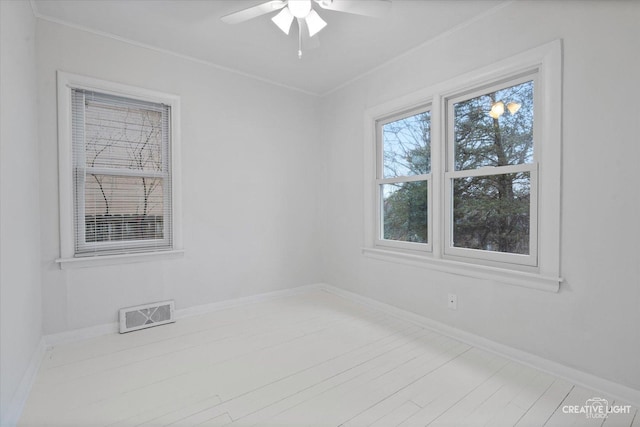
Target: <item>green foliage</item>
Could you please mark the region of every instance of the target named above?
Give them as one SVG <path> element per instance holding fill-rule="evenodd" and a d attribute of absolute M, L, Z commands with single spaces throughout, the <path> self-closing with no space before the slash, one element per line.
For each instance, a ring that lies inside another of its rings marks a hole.
<path fill-rule="evenodd" d="M 427 221 L 427 181 L 418 181 L 399 184 L 389 184 L 385 185 L 384 192 L 389 191 L 389 195 L 385 197 L 383 203 L 384 233 L 384 239 L 422 243 L 426 243 L 428 238 Z"/>
<path fill-rule="evenodd" d="M 453 220 L 454 238 L 454 246 L 459 247 L 512 253 L 529 254 L 529 211 L 530 201 L 529 192 L 530 177 L 528 172 L 519 174 L 503 174 L 480 177 L 471 177 L 455 179 L 453 184 L 454 206 Z"/>

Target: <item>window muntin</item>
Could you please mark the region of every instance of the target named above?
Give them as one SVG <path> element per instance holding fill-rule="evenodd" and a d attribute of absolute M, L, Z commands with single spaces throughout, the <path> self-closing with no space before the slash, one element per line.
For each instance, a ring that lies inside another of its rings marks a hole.
<path fill-rule="evenodd" d="M 377 243 L 384 246 L 422 250 L 430 250 L 431 241 L 430 218 L 431 202 L 429 198 L 431 182 L 431 112 L 427 106 L 418 108 L 377 121 L 377 133 L 378 161 L 376 186 L 378 197 L 378 230 Z"/>
<path fill-rule="evenodd" d="M 72 142 L 75 246 L 74 250 L 75 256 L 86 256 L 167 250 L 172 248 L 170 141 L 169 117 L 170 106 L 80 89 L 72 89 Z"/>
<path fill-rule="evenodd" d="M 537 169 L 535 143 L 535 126 L 534 113 L 536 72 L 468 94 L 446 99 L 448 161 L 445 176 L 445 255 L 532 266 L 537 265 Z"/>

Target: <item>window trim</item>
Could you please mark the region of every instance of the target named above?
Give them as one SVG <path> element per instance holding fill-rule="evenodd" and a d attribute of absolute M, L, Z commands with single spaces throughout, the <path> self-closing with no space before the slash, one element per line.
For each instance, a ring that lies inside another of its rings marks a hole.
<path fill-rule="evenodd" d="M 54 261 L 63 269 L 146 261 L 153 259 L 175 258 L 183 253 L 181 222 L 182 215 L 180 190 L 181 186 L 180 133 L 180 100 L 179 96 L 70 73 L 58 70 L 57 75 L 58 148 L 59 187 L 60 257 Z M 140 252 L 128 254 L 113 254 L 90 256 L 76 256 L 74 248 L 74 204 L 72 142 L 72 89 L 81 89 L 157 103 L 162 103 L 170 106 L 170 122 L 171 178 L 173 244 L 171 249 L 155 252 Z"/>
<path fill-rule="evenodd" d="M 469 277 L 554 292 L 558 292 L 562 279 L 560 273 L 561 180 L 562 47 L 562 40 L 556 40 L 493 64 L 367 109 L 364 115 L 364 226 L 363 254 L 370 258 L 412 265 Z M 445 172 L 447 168 L 447 123 L 445 111 L 447 99 L 495 85 L 502 81 L 515 79 L 537 68 L 536 88 L 537 122 L 545 125 L 534 128 L 535 136 L 539 142 L 534 151 L 536 178 L 538 182 L 537 231 L 537 259 L 534 265 L 509 264 L 500 261 L 461 257 L 444 251 L 447 234 L 445 228 Z M 432 252 L 414 251 L 381 246 L 376 243 L 375 233 L 378 222 L 375 213 L 379 206 L 373 183 L 377 177 L 377 150 L 375 146 L 377 121 L 431 102 L 432 138 L 431 152 L 432 160 L 432 195 L 436 206 L 432 212 L 431 219 L 435 225 L 432 242 Z"/>

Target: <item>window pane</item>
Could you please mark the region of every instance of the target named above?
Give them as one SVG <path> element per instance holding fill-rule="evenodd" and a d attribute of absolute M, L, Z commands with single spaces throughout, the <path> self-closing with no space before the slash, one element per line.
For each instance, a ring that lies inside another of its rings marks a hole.
<path fill-rule="evenodd" d="M 85 111 L 85 162 L 87 167 L 121 168 L 150 171 L 162 171 L 163 167 L 162 152 L 163 148 L 162 125 L 162 112 L 138 107 L 113 105 L 87 100 Z"/>
<path fill-rule="evenodd" d="M 163 178 L 150 178 L 88 174 L 86 178 L 85 193 L 85 242 L 121 241 L 132 240 L 163 239 Z"/>
<path fill-rule="evenodd" d="M 427 219 L 427 181 L 412 182 L 382 185 L 383 207 L 383 239 L 421 243 L 427 243 L 428 238 Z"/>
<path fill-rule="evenodd" d="M 457 247 L 518 254 L 529 254 L 530 202 L 530 172 L 512 174 L 503 174 L 487 176 L 458 178 L 453 180 L 453 198 L 454 202 L 453 221 L 453 246 Z"/>
<path fill-rule="evenodd" d="M 533 125 L 534 121 L 533 98 L 534 81 L 529 81 L 454 104 L 455 170 L 465 170 L 488 166 L 501 166 L 528 163 L 533 162 Z"/>
<path fill-rule="evenodd" d="M 383 125 L 382 129 L 383 147 L 384 178 L 403 176 L 411 176 L 430 173 L 430 112 L 426 111 L 412 116 Z"/>

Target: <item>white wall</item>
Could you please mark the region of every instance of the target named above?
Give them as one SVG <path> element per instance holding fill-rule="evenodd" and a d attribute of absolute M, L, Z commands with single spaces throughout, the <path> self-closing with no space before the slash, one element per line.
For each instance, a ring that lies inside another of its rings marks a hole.
<path fill-rule="evenodd" d="M 20 1 L 0 1 L 0 199 L 0 424 L 4 426 L 15 407 L 16 393 L 41 337 L 41 288 L 37 127 L 36 64 L 35 44 L 36 24 L 29 2 Z"/>
<path fill-rule="evenodd" d="M 43 332 L 54 333 L 116 321 L 117 308 L 172 297 L 179 309 L 323 280 L 479 335 L 636 388 L 640 388 L 640 250 L 639 193 L 635 174 L 640 128 L 637 44 L 640 6 L 633 2 L 511 2 L 495 13 L 409 53 L 321 100 L 185 59 L 40 20 L 37 25 L 37 79 L 40 144 L 36 151 L 35 62 L 32 36 L 35 25 L 25 2 L 2 2 L 2 338 L 19 344 L 2 347 L 2 404 L 4 409 L 40 337 L 39 285 L 42 274 Z M 365 258 L 361 253 L 363 238 L 363 113 L 368 108 L 558 38 L 564 39 L 562 274 L 566 281 L 558 295 L 478 280 Z M 178 94 L 182 97 L 183 227 L 186 254 L 183 259 L 61 271 L 53 261 L 59 256 L 55 70 L 60 70 Z M 459 311 L 446 310 L 446 293 L 457 292 Z M 27 95 L 19 109 L 6 110 L 5 102 L 16 102 L 18 90 Z M 18 317 L 26 328 L 10 330 L 5 319 Z M 6 228 L 7 210 L 22 226 Z M 23 168 L 39 159 L 39 176 Z M 23 179 L 6 182 L 7 173 L 17 173 Z M 41 232 L 41 258 L 37 257 L 39 228 Z M 20 60 L 4 60 L 10 54 Z M 15 198 L 20 204 L 7 206 Z"/>
<path fill-rule="evenodd" d="M 175 299 L 178 309 L 321 281 L 318 238 L 318 216 L 320 151 L 318 144 L 317 98 L 254 80 L 207 65 L 41 20 L 38 24 L 38 87 L 40 99 L 40 164 L 44 318 L 44 331 L 48 334 L 117 321 L 118 308 L 162 299 Z M 59 257 L 58 186 L 56 120 L 56 69 L 181 95 L 182 119 L 183 236 L 186 253 L 183 259 L 61 271 L 53 261 Z"/>
<path fill-rule="evenodd" d="M 640 57 L 637 46 L 640 39 L 640 2 L 511 2 L 498 11 L 419 48 L 326 97 L 323 104 L 323 141 L 327 165 L 324 188 L 325 244 L 324 251 L 326 282 L 487 338 L 640 390 L 640 191 L 638 185 L 640 118 Z M 366 258 L 361 253 L 363 242 L 363 112 L 368 108 L 503 59 L 558 38 L 564 39 L 564 58 L 561 273 L 566 280 L 557 294 L 500 284 Z M 446 310 L 447 292 L 458 294 L 458 311 Z"/>

